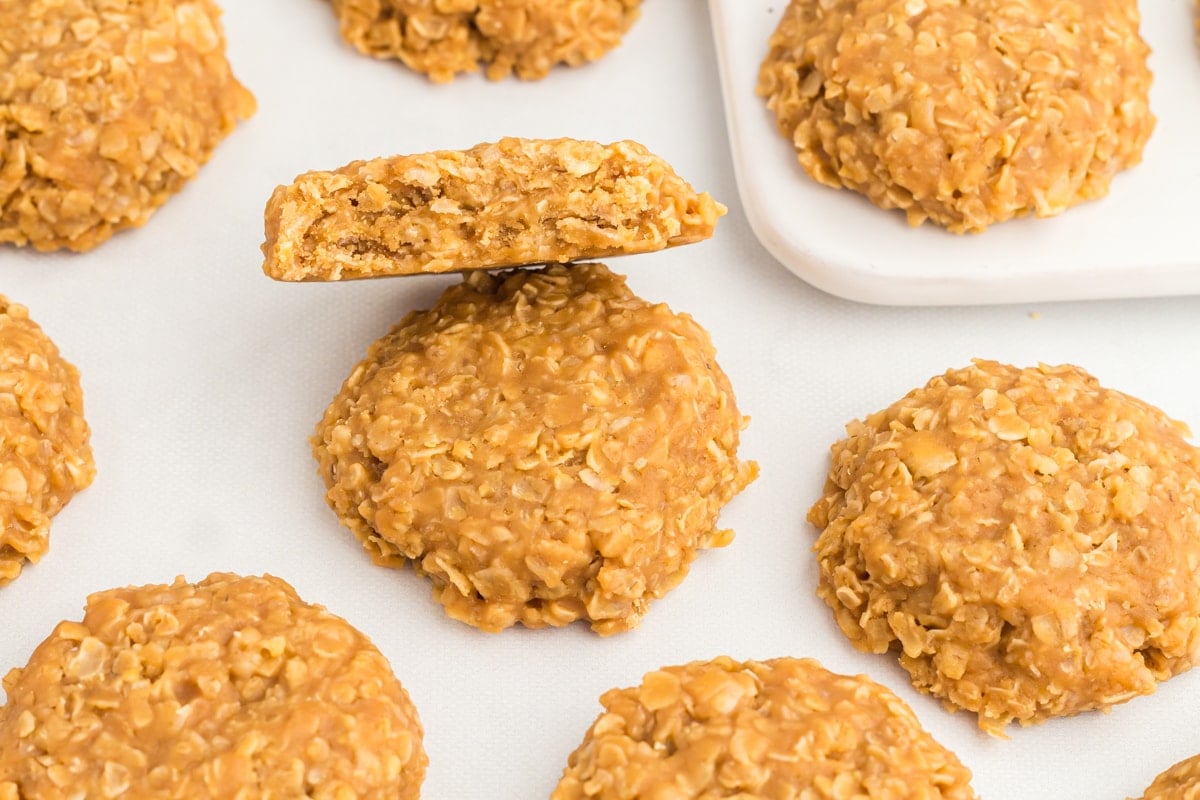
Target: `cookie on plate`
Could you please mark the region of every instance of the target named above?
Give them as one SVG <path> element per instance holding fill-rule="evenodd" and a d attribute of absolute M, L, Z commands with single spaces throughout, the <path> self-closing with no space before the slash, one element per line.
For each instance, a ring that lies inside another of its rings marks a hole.
<path fill-rule="evenodd" d="M 0 5 L 0 241 L 44 250 L 89 251 L 122 229 L 141 225 L 206 162 L 219 142 L 256 108 L 252 95 L 235 80 L 226 59 L 218 7 L 210 0 L 135 0 L 117 3 L 94 0 L 23 0 Z"/>
<path fill-rule="evenodd" d="M 310 172 L 275 190 L 265 211 L 264 273 L 278 280 L 333 280 L 563 262 L 653 251 L 709 238 L 725 209 L 706 193 L 697 193 L 666 162 L 635 142 L 600 143 L 570 139 L 538 140 L 507 138 L 463 151 L 443 151 L 354 162 L 333 172 Z"/>
<path fill-rule="evenodd" d="M 525 80 L 542 79 L 557 64 L 576 66 L 598 59 L 617 45 L 638 16 L 641 0 L 459 0 L 447 3 L 431 3 L 427 0 L 332 0 L 343 38 L 364 54 L 380 58 L 395 58 L 436 82 L 450 82 L 457 73 L 474 72 L 482 62 L 488 79 L 499 80 L 513 73 Z"/>
<path fill-rule="evenodd" d="M 1200 636 L 1200 451 L 1186 440 L 1187 428 L 1144 402 L 1101 386 L 1094 377 L 1074 366 L 1020 368 L 978 360 L 970 367 L 948 371 L 882 411 L 847 426 L 848 437 L 832 447 L 832 465 L 823 495 L 808 514 L 821 533 L 815 545 L 820 569 L 819 595 L 830 605 L 842 630 L 861 651 L 896 651 L 917 688 L 942 698 L 947 706 L 976 712 L 981 728 L 999 736 L 1011 720 L 1026 724 L 1125 702 L 1194 665 Z"/>
<path fill-rule="evenodd" d="M 115 589 L 91 595 L 82 622 L 62 621 L 22 668 L 12 670 L 3 681 L 8 703 L 0 711 L 0 799 L 97 797 L 214 798 L 345 797 L 416 800 L 426 764 L 418 715 L 383 656 L 348 622 L 303 601 L 281 579 L 215 574 L 200 582 Z"/>
<path fill-rule="evenodd" d="M 1137 0 L 1035 0 L 1014 4 L 1005 0 L 791 0 L 770 40 L 770 50 L 760 70 L 758 90 L 776 116 L 779 129 L 795 147 L 803 169 L 822 184 L 859 191 L 883 209 L 903 209 L 914 226 L 930 219 L 954 232 L 980 231 L 993 223 L 1029 213 L 1044 217 L 1107 193 L 1114 174 L 1138 163 L 1155 123 L 1147 102 L 1151 78 L 1147 65 L 1148 47 L 1140 37 Z"/>
<path fill-rule="evenodd" d="M 723 657 L 647 673 L 639 687 L 609 690 L 600 700 L 605 710 L 588 731 L 582 744 L 573 753 L 551 800 L 634 800 L 638 798 L 818 798 L 965 800 L 977 797 L 970 785 L 970 772 L 922 728 L 911 710 L 889 690 L 863 676 L 849 677 L 830 673 L 813 660 L 788 658 L 742 663 Z"/>
<path fill-rule="evenodd" d="M 1140 800 L 1197 800 L 1200 796 L 1200 756 L 1194 756 L 1176 764 L 1157 776 Z"/>
<path fill-rule="evenodd" d="M 29 317 L 27 309 L 0 296 L 0 586 L 16 578 L 26 562 L 36 562 L 48 551 L 50 520 L 74 495 L 92 483 L 95 473 L 89 428 L 83 416 L 83 403 L 78 371 L 61 356 L 56 346 Z"/>
<path fill-rule="evenodd" d="M 733 535 L 715 526 L 720 509 L 754 477 L 757 467 L 736 457 L 740 432 L 745 424 L 707 333 L 692 319 L 636 297 L 620 278 L 598 263 L 499 273 L 474 272 L 447 290 L 431 310 L 411 313 L 374 345 L 350 375 L 320 422 L 312 443 L 331 507 L 379 563 L 396 567 L 408 562 L 433 581 L 434 595 L 452 617 L 492 632 L 519 623 L 534 628 L 585 619 L 602 635 L 636 626 L 650 603 L 679 583 L 699 549 L 726 545 Z"/>

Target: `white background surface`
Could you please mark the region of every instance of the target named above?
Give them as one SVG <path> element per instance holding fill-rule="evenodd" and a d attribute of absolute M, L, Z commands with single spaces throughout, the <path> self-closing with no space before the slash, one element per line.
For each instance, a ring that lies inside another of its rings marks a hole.
<path fill-rule="evenodd" d="M 79 618 L 86 593 L 114 586 L 199 578 L 215 570 L 277 574 L 368 633 L 389 659 L 420 710 L 431 764 L 422 795 L 432 800 L 545 798 L 598 710 L 598 694 L 612 686 L 633 685 L 651 668 L 725 654 L 738 659 L 812 655 L 837 672 L 866 672 L 907 698 L 927 727 L 975 772 L 974 786 L 984 798 L 1091 800 L 1137 796 L 1159 770 L 1200 750 L 1200 670 L 1115 710 L 1013 731 L 1012 741 L 988 739 L 966 714 L 951 715 L 911 689 L 893 659 L 859 654 L 844 641 L 814 591 L 816 575 L 805 512 L 820 492 L 829 448 L 849 419 L 881 408 L 933 375 L 980 355 L 1019 364 L 1071 362 L 1086 366 L 1103 380 L 1200 426 L 1200 298 L 963 308 L 882 308 L 835 300 L 793 277 L 755 241 L 737 198 L 707 9 L 695 0 L 652 0 L 622 47 L 592 67 L 555 72 L 546 82 L 490 84 L 476 76 L 438 87 L 396 65 L 363 59 L 340 44 L 330 7 L 321 0 L 229 1 L 226 21 L 235 71 L 259 98 L 260 112 L 225 143 L 199 177 L 139 231 L 125 232 L 89 255 L 46 255 L 0 247 L 0 291 L 23 303 L 81 372 L 99 472 L 96 482 L 53 521 L 51 552 L 0 593 L 0 669 L 21 664 L 59 619 Z M 280 285 L 260 274 L 261 210 L 272 188 L 306 169 L 335 167 L 358 157 L 470 145 L 506 135 L 639 139 L 731 208 L 712 241 L 612 263 L 641 295 L 690 313 L 709 329 L 750 423 L 741 454 L 759 461 L 762 476 L 726 509 L 721 521 L 739 534 L 731 547 L 702 554 L 684 584 L 653 606 L 639 630 L 600 639 L 583 627 L 486 635 L 447 619 L 413 572 L 376 568 L 326 507 L 306 440 L 325 406 L 370 343 L 411 308 L 428 306 L 453 277 L 426 277 L 335 285 Z"/>
<path fill-rule="evenodd" d="M 824 290 L 859 301 L 890 304 L 944 304 L 1063 300 L 1200 293 L 1200 254 L 1195 235 L 1195 191 L 1200 179 L 1200 148 L 1195 147 L 1200 126 L 1200 54 L 1194 38 L 1194 0 L 1142 0 L 1143 35 L 1152 48 L 1151 106 L 1159 122 L 1138 167 L 1117 176 L 1105 201 L 1086 203 L 1050 220 L 1026 218 L 991 227 L 984 235 L 955 236 L 930 223 L 912 231 L 901 212 L 882 214 L 858 193 L 831 190 L 807 178 L 754 89 L 766 41 L 775 28 L 787 0 L 712 0 L 711 5 L 724 77 L 734 155 L 743 201 L 752 225 L 770 251 L 796 273 Z"/>

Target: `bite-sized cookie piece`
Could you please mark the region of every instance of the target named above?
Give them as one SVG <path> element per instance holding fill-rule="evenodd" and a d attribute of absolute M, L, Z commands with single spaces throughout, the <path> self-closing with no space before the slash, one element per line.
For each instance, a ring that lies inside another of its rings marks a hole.
<path fill-rule="evenodd" d="M 275 190 L 265 211 L 264 273 L 280 281 L 333 280 L 557 263 L 660 250 L 709 238 L 725 209 L 706 193 L 697 193 L 663 160 L 632 140 L 607 145 L 570 139 L 538 140 L 507 138 L 463 151 L 443 151 L 354 162 L 333 172 L 310 172 Z"/>
<path fill-rule="evenodd" d="M 889 690 L 863 676 L 849 677 L 830 673 L 813 660 L 788 658 L 740 663 L 722 656 L 712 661 L 665 668 L 646 674 L 640 687 L 610 690 L 599 700 L 606 711 L 595 721 L 571 759 L 551 800 L 635 800 L 639 798 L 823 798 L 952 800 L 976 798 L 967 769 L 923 729 L 910 709 Z"/>
<path fill-rule="evenodd" d="M 807 173 L 825 185 L 854 189 L 884 209 L 903 209 L 914 226 L 928 219 L 957 233 L 980 231 L 993 223 L 1029 213 L 1048 217 L 1080 202 L 1105 195 L 1115 173 L 1138 163 L 1155 123 L 1148 105 L 1148 48 L 1141 38 L 1136 0 L 801 0 L 791 0 L 771 40 L 757 86 Z"/>
<path fill-rule="evenodd" d="M 498 274 L 475 272 L 445 292 L 432 310 L 411 313 L 376 344 L 351 374 L 319 423 L 313 444 L 332 508 L 380 564 L 399 566 L 408 560 L 433 582 L 435 597 L 452 617 L 492 632 L 518 623 L 535 628 L 586 619 L 602 635 L 635 627 L 651 602 L 681 581 L 699 549 L 727 545 L 733 533 L 716 528 L 719 510 L 756 475 L 756 466 L 736 458 L 739 435 L 745 423 L 706 332 L 689 317 L 640 299 L 601 264 L 584 264 Z"/>
<path fill-rule="evenodd" d="M 1157 776 L 1140 800 L 1200 800 L 1200 756 L 1194 756 L 1176 764 Z"/>
<path fill-rule="evenodd" d="M 0 796 L 3 800 L 89 798 L 362 798 L 416 800 L 427 763 L 417 713 L 380 652 L 347 622 L 303 600 L 281 579 L 215 574 L 200 582 L 115 589 L 90 595 L 83 622 L 63 621 L 32 655 L 26 668 L 12 670 L 3 681 L 8 703 L 0 711 Z"/>
<path fill-rule="evenodd" d="M 1019 368 L 978 360 L 971 367 L 948 371 L 884 410 L 847 426 L 848 438 L 835 444 L 823 498 L 809 511 L 809 520 L 823 531 L 816 544 L 820 570 L 819 594 L 833 609 L 842 630 L 860 650 L 879 653 L 895 650 L 916 687 L 942 698 L 947 707 L 976 711 L 981 728 L 999 736 L 1012 720 L 1025 724 L 1125 702 L 1194 665 L 1200 634 L 1200 451 L 1185 440 L 1187 428 L 1144 402 L 1102 387 L 1091 375 L 1074 366 Z"/>
<path fill-rule="evenodd" d="M 364 54 L 380 58 L 395 58 L 436 82 L 450 82 L 457 73 L 474 72 L 482 62 L 488 79 L 499 80 L 513 73 L 525 80 L 542 79 L 557 64 L 576 66 L 598 59 L 616 46 L 637 17 L 642 0 L 460 0 L 432 3 L 428 0 L 332 0 L 344 39 Z"/>
<path fill-rule="evenodd" d="M 89 428 L 83 416 L 83 402 L 78 370 L 62 358 L 57 348 L 28 314 L 28 310 L 0 295 L 0 586 L 16 578 L 26 562 L 36 562 L 48 551 L 50 520 L 76 493 L 91 484 L 95 474 Z"/>
<path fill-rule="evenodd" d="M 23 0 L 0 3 L 0 243 L 30 244 L 38 250 L 90 250 L 121 229 L 141 225 L 207 161 L 220 140 L 255 109 L 253 97 L 231 76 L 217 6 L 210 0 Z"/>

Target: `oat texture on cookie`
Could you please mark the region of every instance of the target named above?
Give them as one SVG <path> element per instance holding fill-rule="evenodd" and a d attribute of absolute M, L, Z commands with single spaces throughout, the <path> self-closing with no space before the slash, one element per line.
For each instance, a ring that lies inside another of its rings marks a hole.
<path fill-rule="evenodd" d="M 1157 776 L 1140 800 L 1200 800 L 1200 756 L 1194 756 L 1176 764 Z"/>
<path fill-rule="evenodd" d="M 332 0 L 343 38 L 364 54 L 380 58 L 395 58 L 436 82 L 450 82 L 458 73 L 475 72 L 482 63 L 488 78 L 496 81 L 514 74 L 525 80 L 542 79 L 557 64 L 576 66 L 596 60 L 615 47 L 638 16 L 641 0 L 451 0 L 447 2 L 424 0 Z"/>
<path fill-rule="evenodd" d="M 725 657 L 648 672 L 639 687 L 611 690 L 600 697 L 603 710 L 571 757 L 551 800 L 634 800 L 641 798 L 817 798 L 971 800 L 976 796 L 970 785 L 970 772 L 922 728 L 912 711 L 889 690 L 863 676 L 849 677 L 831 673 L 812 660 L 791 658 L 742 662 Z"/>
<path fill-rule="evenodd" d="M 218 7 L 210 0 L 24 0 L 0 3 L 0 241 L 39 249 L 87 251 L 106 241 L 115 231 L 144 224 L 155 210 L 192 178 L 238 121 L 254 113 L 254 97 L 235 80 L 226 59 Z"/>
<path fill-rule="evenodd" d="M 62 621 L 22 668 L 12 670 L 3 681 L 8 703 L 0 709 L 0 796 L 3 800 L 89 798 L 371 798 L 378 800 L 416 800 L 426 765 L 421 728 L 415 709 L 382 655 L 360 632 L 320 607 L 307 604 L 282 579 L 215 574 L 200 582 L 115 589 L 91 595 L 82 622 Z"/>
<path fill-rule="evenodd" d="M 77 370 L 62 358 L 57 348 L 29 316 L 27 309 L 0 296 L 0 586 L 16 578 L 26 562 L 36 562 L 48 551 L 50 520 L 76 493 L 91 484 L 95 474 L 89 428 L 83 416 L 82 390 Z"/>
<path fill-rule="evenodd" d="M 265 211 L 264 273 L 278 280 L 332 280 L 565 262 L 660 250 L 709 238 L 725 209 L 706 193 L 698 193 L 663 160 L 632 140 L 606 144 L 570 139 L 538 140 L 507 138 L 463 151 L 444 151 L 355 162 L 333 172 L 309 172 L 275 191 Z"/>
<path fill-rule="evenodd" d="M 494 274 L 475 271 L 447 290 L 432 310 L 411 313 L 376 344 L 349 377 L 319 423 L 313 443 L 330 505 L 380 564 L 399 566 L 407 561 L 433 581 L 435 597 L 451 616 L 491 632 L 519 623 L 533 628 L 584 619 L 605 635 L 635 626 L 651 602 L 681 581 L 698 550 L 725 545 L 733 535 L 715 526 L 720 509 L 753 478 L 757 467 L 736 457 L 740 432 L 745 424 L 707 334 L 692 318 L 640 299 L 601 264 L 580 264 Z"/>
<path fill-rule="evenodd" d="M 981 728 L 1000 736 L 1011 720 L 1026 724 L 1125 702 L 1192 666 L 1200 643 L 1200 451 L 1186 440 L 1187 428 L 1146 403 L 1100 385 L 1094 377 L 1074 366 L 1019 368 L 979 360 L 971 366 L 946 372 L 887 408 L 847 426 L 847 438 L 835 444 L 823 497 L 811 508 L 808 519 L 822 531 L 815 545 L 820 571 L 819 594 L 831 607 L 842 630 L 861 651 L 895 652 L 917 688 L 942 698 L 947 707 L 975 711 Z"/>
<path fill-rule="evenodd" d="M 820 183 L 859 191 L 883 209 L 903 209 L 913 226 L 929 220 L 957 233 L 981 231 L 991 224 L 1026 214 L 1055 215 L 1072 205 L 1105 195 L 1115 174 L 1138 163 L 1155 123 L 1148 104 L 1148 48 L 1140 36 L 1137 0 L 791 0 L 770 40 L 769 52 L 760 70 L 758 92 L 765 97 L 783 135 L 794 144 L 803 169 Z"/>

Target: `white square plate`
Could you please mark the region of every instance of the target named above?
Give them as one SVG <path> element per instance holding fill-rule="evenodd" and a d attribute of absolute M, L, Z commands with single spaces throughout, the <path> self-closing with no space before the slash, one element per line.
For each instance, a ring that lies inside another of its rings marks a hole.
<path fill-rule="evenodd" d="M 882 212 L 856 193 L 821 186 L 805 174 L 762 99 L 755 95 L 758 68 L 787 0 L 710 0 L 738 185 L 751 226 L 765 247 L 794 273 L 826 292 L 863 302 L 900 305 L 973 304 L 1171 295 L 1200 293 L 1200 246 L 1197 242 L 1197 193 L 1200 181 L 1200 49 L 1195 38 L 1193 0 L 1147 0 L 1141 3 L 1143 35 L 1154 50 L 1149 63 L 1155 75 L 1150 104 L 1159 121 L 1141 164 L 1117 177 L 1107 198 L 1077 206 L 1052 219 L 1025 218 L 996 225 L 981 234 L 956 236 L 930 224 L 911 230 L 900 211 Z"/>

